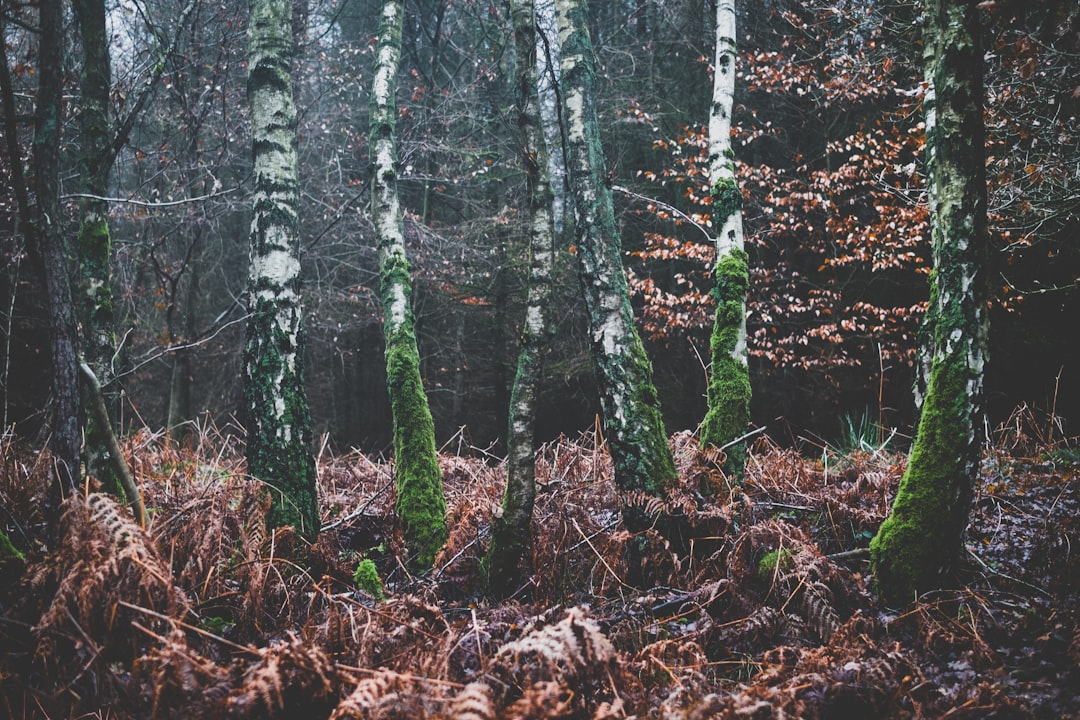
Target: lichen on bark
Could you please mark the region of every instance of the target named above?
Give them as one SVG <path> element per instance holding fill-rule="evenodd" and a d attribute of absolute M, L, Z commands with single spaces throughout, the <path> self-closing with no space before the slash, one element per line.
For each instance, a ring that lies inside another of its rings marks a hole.
<path fill-rule="evenodd" d="M 299 189 L 296 126 L 297 121 L 290 74 L 293 47 L 291 30 L 292 6 L 287 0 L 252 0 L 250 7 L 248 97 L 251 108 L 254 187 L 248 280 L 248 320 L 244 353 L 244 393 L 248 425 L 247 454 L 248 473 L 266 483 L 272 499 L 266 517 L 269 526 L 292 525 L 305 537 L 314 538 L 320 529 L 315 466 L 311 450 L 311 424 L 304 383 L 303 351 L 304 343 L 303 315 L 300 300 L 299 224 L 298 219 Z"/>
<path fill-rule="evenodd" d="M 607 181 L 595 101 L 595 57 L 588 31 L 588 6 L 583 0 L 558 0 L 557 5 L 561 55 L 561 78 L 567 127 L 568 172 L 575 205 L 578 271 L 584 291 L 600 394 L 602 415 L 614 467 L 616 483 L 624 490 L 660 495 L 676 475 L 655 387 L 652 382 L 652 368 L 634 324 L 625 272 L 622 263 L 622 242 L 615 224 L 611 192 Z M 638 513 L 630 506 L 623 511 L 628 521 Z"/>

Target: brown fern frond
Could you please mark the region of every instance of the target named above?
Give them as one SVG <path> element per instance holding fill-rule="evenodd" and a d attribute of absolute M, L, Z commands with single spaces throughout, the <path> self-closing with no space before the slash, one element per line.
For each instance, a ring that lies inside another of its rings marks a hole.
<path fill-rule="evenodd" d="M 574 696 L 572 691 L 561 683 L 553 681 L 539 681 L 526 687 L 521 697 L 505 709 L 504 717 L 514 720 L 543 720 L 547 718 L 558 718 L 571 716 L 574 712 L 573 704 Z"/>
<path fill-rule="evenodd" d="M 496 711 L 493 701 L 493 694 L 489 685 L 483 682 L 472 682 L 465 686 L 452 700 L 449 707 L 449 717 L 459 720 L 496 720 Z"/>
<path fill-rule="evenodd" d="M 405 687 L 402 677 L 396 673 L 383 669 L 359 681 L 353 691 L 339 703 L 330 716 L 330 720 L 365 720 L 373 717 L 382 705 Z"/>
<path fill-rule="evenodd" d="M 305 643 L 290 632 L 282 642 L 259 650 L 259 659 L 245 671 L 242 684 L 229 695 L 228 706 L 230 715 L 238 717 L 257 717 L 264 714 L 289 716 L 300 711 L 311 713 L 313 708 L 332 703 L 339 678 L 336 668 L 320 648 Z"/>
<path fill-rule="evenodd" d="M 527 678 L 535 682 L 546 679 L 567 679 L 599 672 L 615 659 L 615 649 L 584 608 L 576 607 L 567 610 L 560 621 L 531 631 L 518 640 L 506 644 L 499 649 L 493 660 L 492 672 L 517 679 Z"/>
<path fill-rule="evenodd" d="M 800 595 L 800 609 L 809 626 L 823 642 L 828 642 L 840 624 L 840 620 L 833 608 L 831 602 L 832 593 L 828 587 L 819 581 L 812 581 L 802 584 Z"/>
<path fill-rule="evenodd" d="M 176 593 L 167 565 L 162 561 L 145 531 L 135 523 L 112 496 L 92 493 L 89 497 L 74 496 L 65 501 L 62 523 L 64 531 L 55 559 L 59 585 L 35 629 L 38 642 L 35 657 L 43 661 L 57 656 L 56 640 L 66 637 L 73 646 L 88 642 L 106 657 L 111 657 L 113 650 L 125 656 L 139 645 L 130 633 L 131 611 L 122 606 L 121 602 L 146 608 L 163 615 L 173 615 L 184 602 Z"/>
<path fill-rule="evenodd" d="M 177 628 L 171 631 L 158 646 L 136 661 L 133 672 L 138 677 L 149 675 L 150 717 L 165 717 L 184 718 L 196 716 L 202 718 L 215 718 L 224 716 L 226 699 L 230 691 L 230 676 L 227 670 L 204 657 L 190 645 L 183 631 Z"/>

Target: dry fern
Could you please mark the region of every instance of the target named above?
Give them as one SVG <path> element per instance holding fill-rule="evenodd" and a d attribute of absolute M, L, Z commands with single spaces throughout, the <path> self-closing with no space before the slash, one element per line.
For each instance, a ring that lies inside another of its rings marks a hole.
<path fill-rule="evenodd" d="M 239 687 L 233 690 L 227 701 L 230 717 L 295 717 L 297 712 L 310 713 L 322 704 L 332 706 L 339 677 L 334 665 L 318 647 L 307 644 L 294 635 L 288 634 L 284 641 L 258 651 L 258 660 L 248 668 Z"/>
<path fill-rule="evenodd" d="M 452 701 L 449 708 L 449 716 L 457 720 L 496 720 L 496 711 L 493 700 L 493 694 L 490 686 L 482 682 L 468 683 Z"/>

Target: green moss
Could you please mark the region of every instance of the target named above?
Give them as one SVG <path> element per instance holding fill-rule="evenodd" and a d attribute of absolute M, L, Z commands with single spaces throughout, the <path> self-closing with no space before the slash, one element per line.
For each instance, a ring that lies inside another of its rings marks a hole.
<path fill-rule="evenodd" d="M 758 564 L 758 574 L 761 579 L 767 581 L 771 581 L 777 573 L 784 573 L 791 569 L 793 565 L 792 557 L 794 553 L 791 549 L 784 549 L 767 552 L 761 559 Z"/>
<path fill-rule="evenodd" d="M 959 552 L 970 499 L 970 479 L 966 476 L 968 436 L 971 424 L 967 384 L 972 374 L 960 358 L 949 358 L 935 362 L 931 372 L 930 384 L 907 469 L 901 481 L 891 513 L 870 543 L 872 567 L 879 592 L 892 604 L 905 604 L 914 599 L 917 593 L 939 587 L 953 568 Z"/>
<path fill-rule="evenodd" d="M 245 351 L 245 406 L 249 412 L 247 450 L 248 474 L 267 482 L 272 501 L 266 517 L 269 526 L 291 525 L 309 539 L 313 539 L 319 531 L 319 518 L 314 460 L 310 450 L 310 417 L 303 385 L 302 329 L 298 331 L 299 347 L 294 348 L 279 324 L 271 302 L 259 299 L 251 314 Z M 292 358 L 293 370 L 289 369 L 288 355 Z M 289 428 L 288 436 L 283 435 L 282 428 Z M 279 416 L 278 401 L 284 406 Z"/>
<path fill-rule="evenodd" d="M 718 302 L 710 344 L 711 361 L 708 394 L 708 411 L 703 421 L 700 436 L 703 445 L 724 446 L 745 434 L 750 420 L 751 385 L 746 360 L 736 356 L 745 323 L 744 305 L 749 283 L 747 254 L 742 248 L 733 248 L 720 259 L 716 268 L 716 294 Z M 745 464 L 745 445 L 741 443 L 727 448 L 726 472 L 740 478 Z"/>
<path fill-rule="evenodd" d="M 387 338 L 386 356 L 387 378 L 393 413 L 396 485 L 397 491 L 396 508 L 412 558 L 411 567 L 423 570 L 430 569 L 438 552 L 448 537 L 445 518 L 446 512 L 434 438 L 434 427 L 419 371 L 419 357 L 409 328 Z"/>
<path fill-rule="evenodd" d="M 740 209 L 742 200 L 742 195 L 734 176 L 719 178 L 710 188 L 711 205 L 713 212 L 713 223 L 715 228 L 722 228 L 728 218 Z"/>
<path fill-rule="evenodd" d="M 358 563 L 352 577 L 353 581 L 357 588 L 372 598 L 380 602 L 387 600 L 388 596 L 374 562 L 370 559 L 364 559 Z"/>
<path fill-rule="evenodd" d="M 659 496 L 677 475 L 663 422 L 657 390 L 651 380 L 652 367 L 636 331 L 630 338 L 630 347 L 609 357 L 600 355 L 597 359 L 602 370 L 617 378 L 626 379 L 631 383 L 630 400 L 623 409 L 621 422 L 613 413 L 606 413 L 608 440 L 614 465 L 616 483 L 623 489 L 640 491 Z"/>
<path fill-rule="evenodd" d="M 3 530 L 0 530 L 0 560 L 7 560 L 12 559 L 20 561 L 25 561 L 25 557 L 13 544 Z"/>

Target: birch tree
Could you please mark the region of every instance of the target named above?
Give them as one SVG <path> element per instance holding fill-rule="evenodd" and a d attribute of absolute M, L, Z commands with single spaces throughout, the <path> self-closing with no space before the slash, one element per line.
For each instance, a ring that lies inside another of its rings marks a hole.
<path fill-rule="evenodd" d="M 614 465 L 616 483 L 624 490 L 659 495 L 676 474 L 649 362 L 634 324 L 626 276 L 623 268 L 621 239 L 615 224 L 611 190 L 601 143 L 594 93 L 596 79 L 595 58 L 588 28 L 588 3 L 583 0 L 557 0 L 564 116 L 570 185 L 575 207 L 578 270 L 583 286 L 599 387 L 603 420 Z"/>
<path fill-rule="evenodd" d="M 272 498 L 266 521 L 270 526 L 291 525 L 310 539 L 318 533 L 319 521 L 314 460 L 311 454 L 311 432 L 303 369 L 303 333 L 300 282 L 298 207 L 297 117 L 290 72 L 293 51 L 291 2 L 287 0 L 251 0 L 249 24 L 249 68 L 247 92 L 251 111 L 254 176 L 253 215 L 250 234 L 250 262 L 248 276 L 248 320 L 244 356 L 245 403 L 249 422 L 247 448 L 248 473 L 269 484 Z"/>
<path fill-rule="evenodd" d="M 701 442 L 719 447 L 728 445 L 744 435 L 748 426 L 751 389 L 748 370 L 746 332 L 746 299 L 749 283 L 747 254 L 744 247 L 741 207 L 742 194 L 735 177 L 734 155 L 731 145 L 731 118 L 733 105 L 736 55 L 736 17 L 734 0 L 719 0 L 716 5 L 716 32 L 713 95 L 709 125 L 709 174 L 712 222 L 716 231 L 716 293 L 718 302 L 710 344 L 711 359 L 708 392 L 708 409 L 700 430 Z M 745 459 L 745 446 L 740 442 L 727 448 L 726 471 L 737 476 L 742 476 Z"/>
<path fill-rule="evenodd" d="M 923 591 L 941 586 L 954 570 L 960 555 L 974 483 L 978 474 L 987 332 L 987 236 L 983 114 L 983 65 L 977 7 L 963 0 L 927 0 L 928 31 L 924 54 L 928 88 L 925 100 L 926 144 L 934 266 L 931 278 L 931 294 L 925 324 L 933 345 L 927 349 L 930 373 L 914 446 L 889 516 L 870 545 L 873 569 L 880 590 L 889 602 L 906 603 Z"/>
<path fill-rule="evenodd" d="M 518 122 L 522 132 L 522 159 L 526 173 L 530 259 L 526 309 L 516 373 L 511 396 L 507 440 L 507 483 L 500 515 L 493 519 L 491 546 L 485 563 L 489 586 L 498 593 L 509 592 L 520 575 L 523 550 L 528 540 L 535 496 L 534 437 L 537 395 L 543 375 L 543 350 L 551 335 L 550 304 L 555 244 L 553 208 L 554 195 L 549 174 L 549 160 L 540 113 L 537 80 L 537 20 L 533 0 L 511 0 L 510 6 L 514 37 L 519 113 Z"/>
<path fill-rule="evenodd" d="M 372 94 L 369 139 L 373 167 L 372 214 L 377 236 L 387 380 L 393 418 L 393 438 L 395 462 L 396 508 L 414 568 L 429 569 L 447 538 L 446 511 L 434 434 L 434 425 L 421 377 L 411 304 L 411 279 L 405 247 L 403 220 L 397 185 L 396 108 L 397 75 L 400 61 L 404 9 L 402 0 L 385 0 L 382 6 Z"/>

